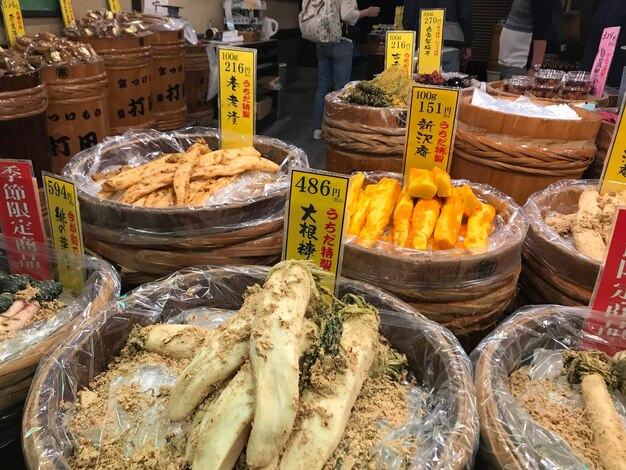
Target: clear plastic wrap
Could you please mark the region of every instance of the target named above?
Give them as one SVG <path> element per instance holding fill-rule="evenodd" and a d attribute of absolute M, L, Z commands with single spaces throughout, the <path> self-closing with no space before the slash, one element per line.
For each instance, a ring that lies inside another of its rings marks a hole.
<path fill-rule="evenodd" d="M 255 147 L 267 158 L 279 164 L 282 168 L 277 175 L 261 175 L 257 178 L 250 174 L 240 177 L 209 200 L 205 205 L 185 208 L 147 208 L 133 206 L 106 199 L 101 199 L 96 196 L 100 188 L 92 179 L 93 173 L 110 171 L 124 165 L 135 166 L 150 161 L 167 152 L 183 152 L 199 138 L 204 138 L 213 150 L 219 147 L 219 130 L 195 127 L 167 133 L 155 131 L 130 131 L 121 136 L 108 138 L 98 145 L 76 155 L 65 168 L 63 174 L 78 185 L 82 219 L 86 232 L 97 231 L 97 238 L 117 243 L 132 244 L 158 243 L 164 245 L 178 243 L 185 240 L 274 223 L 283 217 L 285 198 L 289 186 L 288 173 L 291 168 L 308 167 L 308 159 L 301 149 L 273 138 L 259 136 L 255 137 Z"/>
<path fill-rule="evenodd" d="M 474 90 L 471 103 L 476 106 L 486 109 L 497 111 L 508 114 L 512 114 L 529 117 L 548 119 L 571 120 L 579 120 L 582 118 L 571 108 L 565 104 L 560 104 L 544 106 L 533 101 L 525 96 L 521 96 L 514 101 L 504 100 L 495 98 L 488 94 L 479 90 Z M 558 90 L 558 86 L 556 91 L 554 91 L 555 97 Z"/>
<path fill-rule="evenodd" d="M 523 308 L 502 324 L 478 346 L 471 356 L 474 366 L 475 383 L 481 426 L 481 439 L 480 460 L 505 470 L 532 469 L 575 469 L 588 468 L 573 452 L 571 447 L 557 434 L 543 427 L 528 414 L 518 399 L 511 394 L 508 384 L 509 375 L 523 366 L 531 366 L 530 376 L 533 380 L 544 377 L 555 378 L 560 374 L 562 352 L 569 349 L 577 350 L 584 339 L 596 341 L 602 344 L 608 344 L 604 340 L 586 333 L 583 328 L 589 313 L 587 308 L 544 305 Z M 624 406 L 615 400 L 619 414 L 625 419 Z M 557 393 L 550 400 L 563 400 Z M 559 401 L 567 406 L 567 401 Z"/>
<path fill-rule="evenodd" d="M 197 267 L 185 270 L 153 283 L 142 286 L 104 308 L 96 321 L 61 344 L 39 369 L 27 403 L 23 425 L 24 451 L 30 468 L 69 468 L 67 459 L 74 448 L 73 436 L 69 434 L 68 426 L 78 391 L 89 384 L 94 377 L 105 370 L 109 362 L 119 353 L 134 325 L 147 325 L 159 322 L 195 322 L 214 327 L 242 304 L 242 295 L 248 286 L 263 282 L 269 268 L 256 267 L 224 268 Z M 340 296 L 349 292 L 361 295 L 381 311 L 381 331 L 396 349 L 408 355 L 410 369 L 418 379 L 420 396 L 411 401 L 418 426 L 411 426 L 411 422 L 396 431 L 395 438 L 413 433 L 419 442 L 411 467 L 428 469 L 471 468 L 478 441 L 478 426 L 469 361 L 455 338 L 446 330 L 418 314 L 407 305 L 375 288 L 354 281 L 341 281 Z M 147 378 L 153 386 L 155 374 L 160 375 L 159 384 L 170 381 L 163 371 L 142 370 L 140 379 L 145 386 Z M 401 468 L 393 453 L 382 453 L 389 468 Z M 146 420 L 152 419 L 159 410 L 155 409 L 146 414 Z M 150 437 L 158 440 L 162 433 L 156 430 Z"/>
<path fill-rule="evenodd" d="M 81 292 L 75 292 L 66 285 L 59 299 L 65 304 L 55 315 L 48 319 L 42 318 L 31 323 L 11 334 L 4 339 L 0 339 L 0 409 L 22 401 L 26 395 L 31 376 L 42 355 L 49 351 L 51 347 L 75 329 L 79 328 L 90 319 L 95 310 L 120 294 L 120 277 L 110 264 L 102 260 L 88 256 L 81 257 L 71 256 L 67 259 L 71 266 L 79 266 L 82 262 L 85 272 L 84 284 Z M 45 245 L 36 245 L 39 262 L 50 264 L 54 280 L 62 281 L 59 277 L 55 252 L 52 247 Z M 0 258 L 3 271 L 10 272 L 4 239 L 0 243 L 0 249 L 4 254 Z"/>

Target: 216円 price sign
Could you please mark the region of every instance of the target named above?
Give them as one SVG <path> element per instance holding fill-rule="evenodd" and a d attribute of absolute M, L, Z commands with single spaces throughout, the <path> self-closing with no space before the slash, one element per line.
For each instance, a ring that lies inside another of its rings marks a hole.
<path fill-rule="evenodd" d="M 386 33 L 385 54 L 385 69 L 396 65 L 400 65 L 406 70 L 408 75 L 412 75 L 413 69 L 415 42 L 415 31 L 389 31 Z"/>
<path fill-rule="evenodd" d="M 408 120 L 406 146 L 405 144 L 404 172 L 405 178 L 411 168 L 418 168 L 430 170 L 435 167 L 448 171 L 455 132 L 458 101 L 459 94 L 458 90 L 430 87 L 413 86 Z"/>
<path fill-rule="evenodd" d="M 626 121 L 625 117 L 626 101 L 622 106 L 612 143 L 607 154 L 602 177 L 600 181 L 600 187 L 599 192 L 602 194 L 612 191 L 622 191 L 626 189 Z"/>
<path fill-rule="evenodd" d="M 349 177 L 316 171 L 292 170 L 287 216 L 285 222 L 285 240 L 283 254 L 283 259 L 309 260 L 321 268 L 333 274 L 335 281 L 340 273 L 341 262 L 343 250 L 342 242 L 346 200 L 349 182 Z"/>
<path fill-rule="evenodd" d="M 420 9 L 420 34 L 419 41 L 418 74 L 430 74 L 436 71 L 440 71 L 443 39 L 443 34 L 445 9 Z"/>
<path fill-rule="evenodd" d="M 256 118 L 256 50 L 239 48 L 220 47 L 218 52 L 219 58 L 219 119 L 221 134 L 221 147 L 225 149 L 247 147 L 253 146 L 254 141 Z"/>

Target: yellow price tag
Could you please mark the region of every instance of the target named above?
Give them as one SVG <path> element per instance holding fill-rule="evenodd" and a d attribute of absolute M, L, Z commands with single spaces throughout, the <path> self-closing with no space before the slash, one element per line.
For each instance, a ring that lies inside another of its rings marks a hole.
<path fill-rule="evenodd" d="M 413 31 L 389 31 L 386 33 L 385 54 L 385 69 L 395 65 L 402 65 L 410 76 L 412 76 L 413 70 L 413 64 L 415 45 L 415 39 L 416 33 Z"/>
<path fill-rule="evenodd" d="M 435 87 L 413 86 L 411 101 L 409 110 L 404 159 L 404 173 L 405 181 L 411 168 L 418 168 L 430 170 L 436 166 L 448 172 L 450 164 L 456 125 L 459 90 Z"/>
<path fill-rule="evenodd" d="M 599 192 L 602 194 L 612 191 L 622 191 L 626 189 L 626 121 L 625 116 L 626 100 L 622 107 L 614 136 L 607 155 L 600 184 Z"/>
<path fill-rule="evenodd" d="M 19 2 L 18 0 L 2 0 L 1 6 L 8 40 L 10 46 L 14 46 L 17 37 L 25 35 L 25 31 L 22 13 Z"/>
<path fill-rule="evenodd" d="M 108 2 L 109 10 L 115 13 L 119 13 L 122 11 L 121 8 L 120 0 L 108 0 Z"/>
<path fill-rule="evenodd" d="M 419 41 L 418 74 L 430 74 L 436 71 L 440 71 L 442 50 L 445 9 L 420 9 L 420 36 Z"/>
<path fill-rule="evenodd" d="M 75 18 L 71 0 L 59 0 L 61 10 L 63 19 L 65 26 L 67 26 L 71 23 L 74 22 Z"/>
<path fill-rule="evenodd" d="M 43 179 L 52 237 L 57 253 L 57 262 L 59 278 L 64 285 L 76 291 L 82 290 L 84 282 L 84 267 L 82 262 L 83 248 L 83 243 L 80 213 L 74 184 L 49 173 L 43 171 Z"/>
<path fill-rule="evenodd" d="M 308 260 L 331 274 L 332 285 L 327 286 L 331 292 L 335 292 L 335 284 L 340 274 L 343 251 L 342 243 L 346 201 L 350 177 L 314 170 L 292 170 L 290 190 L 285 225 L 285 238 L 282 259 Z"/>
<path fill-rule="evenodd" d="M 221 145 L 223 149 L 253 146 L 254 140 L 256 120 L 256 50 L 232 47 L 219 47 L 219 119 L 221 134 Z"/>

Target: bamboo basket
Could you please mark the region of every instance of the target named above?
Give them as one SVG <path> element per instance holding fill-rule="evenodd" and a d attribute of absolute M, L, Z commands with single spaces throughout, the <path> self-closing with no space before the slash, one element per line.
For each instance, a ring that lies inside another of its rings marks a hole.
<path fill-rule="evenodd" d="M 355 170 L 362 171 L 382 171 L 401 172 L 403 168 L 403 163 L 406 129 L 406 110 L 398 108 L 380 108 L 350 104 L 338 98 L 339 92 L 333 92 L 326 96 L 325 103 L 323 132 L 326 143 L 326 170 L 334 172 L 348 174 Z"/>
<path fill-rule="evenodd" d="M 65 459 L 73 450 L 67 434 L 67 421 L 61 418 L 68 405 L 75 401 L 77 390 L 87 386 L 94 377 L 105 370 L 108 364 L 121 350 L 135 325 L 146 325 L 164 321 L 183 310 L 200 306 L 225 309 L 239 309 L 243 294 L 249 286 L 262 282 L 269 270 L 259 267 L 219 268 L 205 267 L 174 274 L 166 279 L 140 287 L 126 296 L 123 303 L 111 303 L 101 310 L 98 318 L 83 331 L 77 332 L 55 351 L 38 372 L 25 408 L 23 423 L 24 434 L 23 449 L 29 468 L 51 468 L 67 465 Z M 397 349 L 407 354 L 411 368 L 419 380 L 423 379 L 437 391 L 448 394 L 447 412 L 453 427 L 441 430 L 440 443 L 437 454 L 439 463 L 432 468 L 460 470 L 470 465 L 478 439 L 478 430 L 470 369 L 456 340 L 444 329 L 429 321 L 395 298 L 365 284 L 343 280 L 340 286 L 340 296 L 350 292 L 361 295 L 381 310 L 381 331 Z M 182 292 L 192 292 L 183 297 Z"/>
<path fill-rule="evenodd" d="M 602 120 L 596 113 L 579 108 L 573 108 L 582 119 L 578 121 L 568 121 L 511 115 L 471 105 L 471 95 L 461 96 L 453 160 L 451 166 L 451 176 L 491 185 L 507 193 L 520 204 L 524 203 L 530 194 L 543 189 L 555 182 L 565 178 L 579 179 L 591 163 L 596 153 L 595 141 Z"/>
<path fill-rule="evenodd" d="M 529 220 L 529 231 L 523 250 L 523 291 L 533 302 L 573 306 L 585 306 L 589 305 L 600 269 L 601 263 L 578 252 L 571 242 L 564 240 L 543 222 L 546 216 L 555 212 L 569 214 L 577 211 L 579 196 L 587 186 L 597 186 L 597 181 L 592 180 L 576 181 L 571 180 L 559 183 L 549 187 L 544 191 L 533 194 L 524 208 Z"/>
<path fill-rule="evenodd" d="M 511 399 L 506 384 L 509 374 L 515 371 L 531 358 L 534 349 L 541 348 L 560 350 L 567 348 L 575 349 L 582 336 L 583 321 L 586 309 L 561 307 L 552 305 L 533 307 L 517 314 L 498 328 L 492 336 L 483 341 L 472 355 L 475 368 L 474 382 L 476 390 L 481 428 L 481 447 L 479 456 L 481 460 L 490 464 L 489 468 L 505 468 L 509 470 L 525 470 L 531 468 L 537 468 L 541 458 L 530 442 L 524 442 L 514 434 L 513 427 L 524 424 L 509 422 L 507 418 L 511 408 Z M 524 419 L 531 420 L 530 416 L 524 413 Z"/>
<path fill-rule="evenodd" d="M 366 248 L 351 240 L 345 245 L 342 272 L 347 277 L 371 283 L 397 296 L 432 320 L 436 321 L 452 331 L 467 350 L 471 350 L 494 326 L 515 299 L 521 266 L 522 243 L 527 229 L 527 221 L 520 208 L 510 198 L 488 187 L 470 183 L 475 193 L 494 206 L 506 225 L 499 229 L 507 233 L 505 241 L 503 235 L 497 247 L 487 252 L 474 254 L 452 254 L 433 257 L 417 252 L 391 252 L 375 248 Z"/>
<path fill-rule="evenodd" d="M 575 105 L 590 104 L 594 104 L 599 106 L 608 101 L 608 94 L 604 93 L 602 97 L 598 98 L 590 95 L 584 100 L 576 100 L 564 99 L 559 97 L 553 98 L 539 98 L 529 93 L 525 95 L 536 101 L 545 102 L 551 104 L 556 104 L 565 103 Z M 517 99 L 520 95 L 509 93 L 504 91 L 504 81 L 495 81 L 487 84 L 486 91 L 490 94 L 496 96 Z"/>

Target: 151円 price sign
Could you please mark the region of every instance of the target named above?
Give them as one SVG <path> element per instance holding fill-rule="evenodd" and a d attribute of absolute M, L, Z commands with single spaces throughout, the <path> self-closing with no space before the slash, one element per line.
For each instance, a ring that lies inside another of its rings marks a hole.
<path fill-rule="evenodd" d="M 254 141 L 256 118 L 256 50 L 230 47 L 220 47 L 218 52 L 219 60 L 219 119 L 221 134 L 221 148 L 227 149 L 253 146 Z"/>
<path fill-rule="evenodd" d="M 415 31 L 386 31 L 385 56 L 385 69 L 396 65 L 400 65 L 406 70 L 408 75 L 411 76 L 413 71 L 414 54 L 415 46 Z"/>
<path fill-rule="evenodd" d="M 441 63 L 445 9 L 420 9 L 420 34 L 419 41 L 418 74 L 430 74 L 436 71 L 440 71 Z"/>
<path fill-rule="evenodd" d="M 405 179 L 411 168 L 418 168 L 430 170 L 437 167 L 448 172 L 455 133 L 459 91 L 451 89 L 415 86 L 412 91 L 408 120 L 404 162 L 404 173 Z"/>
<path fill-rule="evenodd" d="M 292 170 L 287 212 L 285 223 L 285 239 L 282 259 L 308 260 L 333 275 L 333 285 L 328 286 L 333 292 L 335 282 L 340 274 L 343 247 L 342 243 L 346 202 L 349 180 L 348 176 L 312 170 Z"/>

